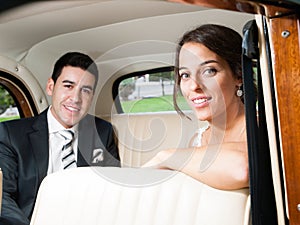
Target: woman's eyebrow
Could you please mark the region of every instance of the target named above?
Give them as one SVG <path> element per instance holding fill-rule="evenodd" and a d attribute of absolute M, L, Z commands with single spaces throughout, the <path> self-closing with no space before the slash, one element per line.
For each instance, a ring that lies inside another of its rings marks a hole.
<path fill-rule="evenodd" d="M 200 66 L 201 66 L 211 63 L 218 63 L 218 61 L 214 60 L 209 60 L 205 61 L 201 63 L 200 62 Z"/>
<path fill-rule="evenodd" d="M 187 67 L 179 67 L 179 70 L 187 69 Z"/>
<path fill-rule="evenodd" d="M 218 63 L 218 61 L 214 60 L 209 60 L 205 61 L 199 64 L 201 66 L 208 65 L 206 64 L 213 63 Z M 179 67 L 179 70 L 186 69 L 188 68 L 184 66 L 181 67 Z"/>

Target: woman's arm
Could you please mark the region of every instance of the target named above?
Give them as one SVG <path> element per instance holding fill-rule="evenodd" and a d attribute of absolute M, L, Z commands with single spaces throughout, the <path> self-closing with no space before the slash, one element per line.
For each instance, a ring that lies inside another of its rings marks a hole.
<path fill-rule="evenodd" d="M 247 187 L 249 186 L 248 167 L 248 157 L 246 149 L 246 143 L 234 142 L 230 143 L 225 143 L 218 145 L 213 145 L 198 147 L 183 149 L 172 149 L 159 152 L 156 156 L 144 165 L 142 167 L 151 167 L 163 169 L 167 169 L 180 171 L 202 182 L 215 188 L 231 190 Z"/>

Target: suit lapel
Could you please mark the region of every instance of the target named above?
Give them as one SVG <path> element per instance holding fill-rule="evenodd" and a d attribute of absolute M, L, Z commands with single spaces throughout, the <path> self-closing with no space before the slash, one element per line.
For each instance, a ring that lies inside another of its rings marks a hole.
<path fill-rule="evenodd" d="M 94 135 L 95 123 L 92 118 L 88 115 L 79 123 L 78 132 L 78 149 L 77 166 L 87 166 L 90 164 L 91 160 L 91 154 L 92 150 L 94 147 Z"/>
<path fill-rule="evenodd" d="M 47 175 L 48 162 L 49 158 L 49 152 L 48 133 L 47 114 L 47 110 L 43 111 L 39 116 L 37 116 L 35 121 L 32 126 L 33 130 L 33 132 L 29 134 L 29 138 L 33 151 L 34 158 L 38 169 L 38 172 L 39 182 L 41 182 L 43 178 Z"/>

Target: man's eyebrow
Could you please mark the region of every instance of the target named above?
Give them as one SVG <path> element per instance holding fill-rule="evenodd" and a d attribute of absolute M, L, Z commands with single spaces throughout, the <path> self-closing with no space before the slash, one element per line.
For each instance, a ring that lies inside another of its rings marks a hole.
<path fill-rule="evenodd" d="M 89 90 L 93 91 L 93 87 L 89 85 L 85 85 L 80 88 L 85 89 L 91 89 Z M 74 81 L 67 80 L 63 80 L 62 83 L 72 84 L 76 84 L 75 83 Z"/>
<path fill-rule="evenodd" d="M 64 83 L 75 84 L 75 82 L 73 81 L 67 80 L 63 80 L 62 83 Z"/>

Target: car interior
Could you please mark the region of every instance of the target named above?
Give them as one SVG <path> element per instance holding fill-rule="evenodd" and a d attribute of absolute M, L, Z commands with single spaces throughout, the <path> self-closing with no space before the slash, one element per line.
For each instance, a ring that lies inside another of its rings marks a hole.
<path fill-rule="evenodd" d="M 252 209 L 254 202 L 250 195 L 254 188 L 229 191 L 215 189 L 179 172 L 139 168 L 161 150 L 188 146 L 197 129 L 206 127 L 208 123 L 197 121 L 189 107 L 183 104 L 182 108 L 189 119 L 178 115 L 173 107 L 172 98 L 174 81 L 173 72 L 177 43 L 182 34 L 202 24 L 212 23 L 228 26 L 243 35 L 243 28 L 250 21 L 256 21 L 260 32 L 260 43 L 266 43 L 262 36 L 265 25 L 261 15 L 276 12 L 281 5 L 275 1 L 275 10 L 269 12 L 267 7 L 257 7 L 256 3 L 261 1 L 249 1 L 250 9 L 242 7 L 244 1 L 207 1 L 121 0 L 101 1 L 91 0 L 79 1 L 67 0 L 63 1 L 24 1 L 1 10 L 0 15 L 0 88 L 4 89 L 12 98 L 12 102 L 6 108 L 6 115 L 0 107 L 0 120 L 31 117 L 37 115 L 49 106 L 50 98 L 45 91 L 46 84 L 56 60 L 64 53 L 70 51 L 79 51 L 90 55 L 96 62 L 99 69 L 99 79 L 93 104 L 89 113 L 104 119 L 112 123 L 116 132 L 121 161 L 121 168 L 79 168 L 75 171 L 65 171 L 47 176 L 41 186 L 30 225 L 71 224 L 128 224 L 132 225 L 145 224 L 169 224 L 244 225 L 257 224 Z M 278 219 L 278 225 L 297 224 L 296 213 L 287 207 L 287 193 L 280 158 L 279 163 L 272 161 L 272 167 L 274 183 L 271 192 L 275 191 L 276 205 L 276 215 L 270 214 Z M 269 73 L 268 63 L 261 60 L 261 70 L 265 73 Z M 0 204 L 2 189 L 2 173 L 0 169 Z M 115 198 L 108 198 L 108 190 L 112 190 Z M 300 4 L 293 1 L 286 1 L 293 6 Z M 273 159 L 282 153 L 271 154 Z M 57 188 L 63 188 L 65 192 L 58 192 Z M 261 44 L 260 49 L 270 50 Z M 68 207 L 68 213 L 61 212 Z M 292 7 L 287 7 L 288 14 Z M 153 105 L 150 100 L 156 100 Z"/>
<path fill-rule="evenodd" d="M 233 191 L 216 189 L 197 181 L 190 177 L 174 171 L 162 170 L 158 171 L 149 169 L 101 167 L 96 168 L 82 167 L 75 170 L 65 170 L 64 173 L 51 174 L 44 181 L 40 188 L 38 197 L 36 203 L 35 210 L 31 220 L 31 225 L 70 224 L 126 224 L 130 225 L 135 224 L 174 224 L 178 225 L 189 224 L 208 224 L 215 225 L 219 224 L 232 225 L 245 225 L 249 224 L 250 218 L 250 203 L 249 192 L 247 188 Z M 64 209 L 68 209 L 67 214 Z"/>
<path fill-rule="evenodd" d="M 122 162 L 128 166 L 139 166 L 156 152 L 167 147 L 183 146 L 188 143 L 197 125 L 177 115 L 175 111 L 152 111 L 140 113 L 123 113 L 118 104 L 120 93 L 118 93 L 116 82 L 138 72 L 143 75 L 154 69 L 162 69 L 170 67 L 174 64 L 174 51 L 177 39 L 186 31 L 204 23 L 215 23 L 227 25 L 241 32 L 245 23 L 255 17 L 249 14 L 212 9 L 191 5 L 162 1 L 63 1 L 65 2 L 48 1 L 34 3 L 0 14 L 1 28 L 0 63 L 5 70 L 2 74 L 4 81 L 15 87 L 14 83 L 20 82 L 29 87 L 26 93 L 22 90 L 19 106 L 24 116 L 37 114 L 44 110 L 49 104 L 49 98 L 45 93 L 45 87 L 55 60 L 64 53 L 71 50 L 77 50 L 87 53 L 95 59 L 99 67 L 100 75 L 95 96 L 95 103 L 92 108 L 91 113 L 112 122 L 115 126 L 119 137 L 120 149 L 122 157 Z M 148 146 L 153 146 L 152 140 L 157 145 L 149 150 Z M 152 123 L 155 130 L 164 132 L 162 134 L 151 129 Z M 148 94 L 138 97 L 142 99 L 148 97 Z M 25 32 L 21 27 L 26 27 Z M 171 106 L 171 102 L 165 102 Z M 9 29 L 14 26 L 14 30 Z"/>

